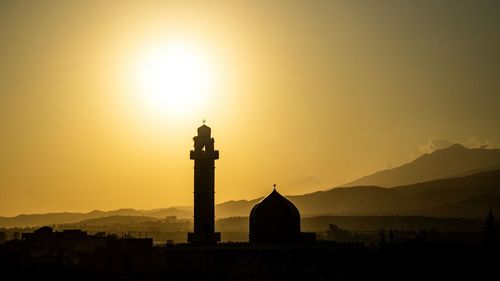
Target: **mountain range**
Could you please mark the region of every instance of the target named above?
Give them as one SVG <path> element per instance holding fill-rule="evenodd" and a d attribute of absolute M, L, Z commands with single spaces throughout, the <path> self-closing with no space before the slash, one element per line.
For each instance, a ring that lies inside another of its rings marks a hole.
<path fill-rule="evenodd" d="M 370 186 L 393 187 L 411 184 L 438 179 L 470 175 L 481 172 L 500 169 L 500 149 L 493 149 L 481 148 L 469 149 L 460 144 L 456 143 L 449 147 L 426 154 L 408 163 L 398 167 L 377 172 L 371 175 L 362 177 L 352 182 L 342 185 L 343 187 L 354 186 Z"/>
<path fill-rule="evenodd" d="M 493 209 L 495 213 L 500 213 L 500 169 L 467 176 L 436 180 L 404 186 L 389 188 L 374 186 L 340 187 L 329 190 L 294 196 L 286 197 L 295 204 L 303 216 L 340 215 L 358 215 L 362 216 L 369 215 L 417 215 L 455 217 L 483 217 L 489 209 Z M 225 202 L 217 205 L 216 210 L 217 217 L 242 216 L 248 216 L 252 207 L 259 200 L 242 200 Z"/>
<path fill-rule="evenodd" d="M 422 215 L 456 217 L 482 217 L 490 209 L 499 209 L 500 204 L 500 149 L 469 149 L 460 144 L 455 144 L 446 148 L 425 154 L 411 162 L 395 168 L 381 171 L 327 191 L 322 191 L 296 196 L 286 196 L 300 209 L 302 216 L 333 215 Z M 244 200 L 223 202 L 217 206 L 216 212 L 219 217 L 238 216 L 247 216 L 253 206 L 259 199 L 248 201 Z"/>
<path fill-rule="evenodd" d="M 117 216 L 132 216 L 158 218 L 164 218 L 168 216 L 175 216 L 179 218 L 192 218 L 192 207 L 187 207 L 183 206 L 181 207 L 161 208 L 149 210 L 136 210 L 131 208 L 106 211 L 95 210 L 87 213 L 76 213 L 67 212 L 40 214 L 24 214 L 13 217 L 0 217 L 0 227 L 13 227 L 36 226 L 73 223 L 87 220 Z"/>
<path fill-rule="evenodd" d="M 395 168 L 378 172 L 372 175 L 364 177 L 342 186 L 328 190 L 287 197 L 297 206 L 304 217 L 327 215 L 363 216 L 368 215 L 422 215 L 440 217 L 483 217 L 490 208 L 496 213 L 500 213 L 500 149 L 469 149 L 459 144 L 424 155 L 411 162 Z M 61 213 L 22 215 L 14 217 L 0 217 L 0 227 L 29 226 L 70 223 L 91 219 L 113 216 L 144 216 L 158 218 L 169 216 L 176 216 L 180 218 L 192 218 L 192 207 L 183 206 L 148 210 L 121 209 L 112 211 L 94 211 L 87 213 Z M 251 200 L 228 201 L 216 205 L 217 218 L 248 216 L 251 209 L 261 198 Z"/>

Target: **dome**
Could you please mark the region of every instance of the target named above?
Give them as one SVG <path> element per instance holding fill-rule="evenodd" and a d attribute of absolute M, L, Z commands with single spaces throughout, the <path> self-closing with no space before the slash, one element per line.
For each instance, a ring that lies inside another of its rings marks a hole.
<path fill-rule="evenodd" d="M 300 238 L 300 214 L 296 206 L 279 193 L 275 188 L 271 193 L 254 206 L 250 214 L 250 242 L 261 243 L 284 243 L 298 241 Z"/>
<path fill-rule="evenodd" d="M 210 137 L 211 133 L 211 128 L 207 126 L 204 124 L 198 128 L 197 131 L 198 132 L 198 136 L 209 137 Z"/>

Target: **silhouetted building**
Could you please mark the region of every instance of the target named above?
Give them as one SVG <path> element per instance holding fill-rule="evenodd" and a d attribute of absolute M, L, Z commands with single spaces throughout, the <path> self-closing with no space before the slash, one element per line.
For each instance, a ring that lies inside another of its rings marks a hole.
<path fill-rule="evenodd" d="M 11 240 L 0 245 L 0 276 L 7 280 L 169 280 L 177 281 L 190 280 L 342 280 L 497 280 L 500 248 L 497 242 L 483 245 L 479 243 L 445 241 L 441 242 L 427 242 L 427 233 L 416 235 L 415 231 L 390 232 L 389 243 L 381 242 L 378 247 L 365 247 L 363 243 L 351 242 L 315 241 L 315 233 L 301 233 L 300 211 L 293 204 L 275 190 L 253 207 L 250 216 L 250 243 L 218 243 L 221 234 L 214 232 L 214 162 L 219 156 L 218 151 L 214 150 L 214 140 L 209 127 L 203 125 L 198 130 L 198 136 L 194 137 L 194 149 L 191 153 L 191 159 L 195 160 L 194 193 L 194 232 L 188 234 L 188 240 L 193 243 L 174 244 L 170 240 L 165 247 L 154 247 L 152 239 L 119 238 L 114 235 L 106 235 L 102 232 L 90 235 L 80 230 L 53 231 L 51 227 L 43 227 L 31 233 L 23 233 L 22 240 Z M 358 241 L 358 237 L 353 237 L 347 232 L 331 224 L 326 238 Z M 496 241 L 497 225 L 491 212 L 484 228 L 485 234 Z M 165 221 L 175 221 L 175 217 L 167 217 Z"/>
<path fill-rule="evenodd" d="M 220 241 L 220 233 L 214 231 L 215 220 L 214 205 L 215 160 L 219 158 L 219 151 L 214 150 L 214 138 L 211 137 L 211 129 L 204 124 L 197 129 L 198 135 L 193 138 L 194 142 L 194 150 L 190 150 L 190 159 L 194 160 L 194 233 L 188 233 L 188 241 L 192 243 L 205 243 L 212 244 Z"/>
<path fill-rule="evenodd" d="M 263 199 L 252 208 L 249 219 L 249 241 L 252 243 L 279 244 L 280 243 L 294 243 L 310 241 L 315 241 L 315 233 L 302 233 L 300 227 L 300 214 L 295 205 L 280 194 L 274 188 L 271 194 Z"/>
<path fill-rule="evenodd" d="M 50 253 L 74 253 L 93 252 L 96 248 L 105 247 L 107 242 L 108 238 L 91 235 L 88 235 L 87 232 L 76 229 L 72 229 L 60 231 L 54 231 L 51 227 L 45 226 L 36 230 L 32 233 L 22 233 L 22 240 L 27 246 L 26 248 L 33 252 L 46 251 Z"/>

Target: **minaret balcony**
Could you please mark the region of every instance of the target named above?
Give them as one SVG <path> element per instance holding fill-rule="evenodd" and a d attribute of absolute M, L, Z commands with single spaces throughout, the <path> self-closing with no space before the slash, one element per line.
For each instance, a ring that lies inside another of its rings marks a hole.
<path fill-rule="evenodd" d="M 218 150 L 210 151 L 199 151 L 191 150 L 190 153 L 190 159 L 194 160 L 195 159 L 219 159 L 219 152 Z"/>

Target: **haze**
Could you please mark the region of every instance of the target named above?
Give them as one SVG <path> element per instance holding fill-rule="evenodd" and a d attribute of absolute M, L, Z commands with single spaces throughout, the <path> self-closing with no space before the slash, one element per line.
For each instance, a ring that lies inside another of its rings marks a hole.
<path fill-rule="evenodd" d="M 450 1 L 260 1 L 243 2 L 83 1 L 1 1 L 0 10 L 0 215 L 41 212 L 107 210 L 121 208 L 152 208 L 192 204 L 192 162 L 188 159 L 193 137 L 203 118 L 211 128 L 220 157 L 216 165 L 216 201 L 251 199 L 267 195 L 275 182 L 282 194 L 298 194 L 331 188 L 390 166 L 400 165 L 426 151 L 436 138 L 449 142 L 494 146 L 500 142 L 500 78 L 500 1 Z M 192 49 L 208 62 L 211 85 L 202 89 L 194 88 L 198 95 L 173 107 L 156 110 L 142 102 L 143 93 L 132 82 L 137 60 L 156 46 L 163 46 L 180 41 L 184 50 Z"/>

